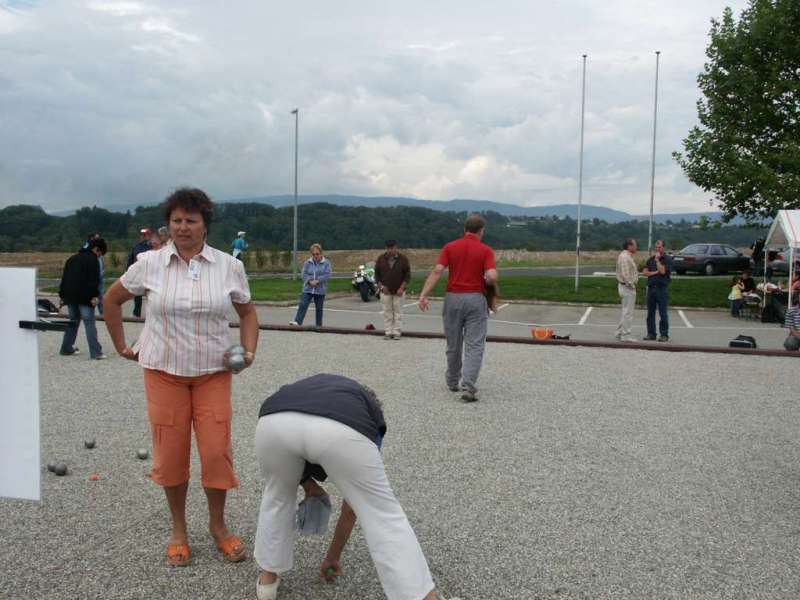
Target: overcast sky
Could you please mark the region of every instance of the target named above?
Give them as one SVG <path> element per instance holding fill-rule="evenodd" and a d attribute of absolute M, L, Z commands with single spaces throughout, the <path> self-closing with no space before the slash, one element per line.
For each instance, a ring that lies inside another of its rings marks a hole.
<path fill-rule="evenodd" d="M 473 198 L 532 205 L 577 202 L 582 53 L 588 54 L 584 189 L 584 202 L 642 214 L 649 211 L 655 51 L 661 51 L 656 171 L 656 212 L 708 211 L 710 196 L 687 181 L 670 156 L 696 120 L 697 76 L 703 66 L 711 19 L 730 5 L 738 16 L 746 0 L 674 0 L 448 1 L 358 2 L 346 0 L 285 3 L 254 1 L 221 2 L 88 0 L 84 2 L 0 0 L 0 206 L 27 203 L 53 210 L 96 204 L 156 203 L 180 184 L 203 187 L 218 200 L 293 192 L 294 107 L 300 107 L 300 193 L 410 196 L 429 199 Z"/>

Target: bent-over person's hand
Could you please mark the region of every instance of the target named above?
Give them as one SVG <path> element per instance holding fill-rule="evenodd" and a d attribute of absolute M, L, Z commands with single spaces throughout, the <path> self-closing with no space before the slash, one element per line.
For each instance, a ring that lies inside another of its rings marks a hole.
<path fill-rule="evenodd" d="M 341 563 L 340 559 L 326 557 L 323 561 L 320 568 L 320 575 L 326 582 L 334 582 L 341 574 Z"/>

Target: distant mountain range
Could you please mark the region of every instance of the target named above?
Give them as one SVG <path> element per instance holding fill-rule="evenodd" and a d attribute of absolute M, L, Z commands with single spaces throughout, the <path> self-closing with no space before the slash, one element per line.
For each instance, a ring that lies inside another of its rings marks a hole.
<path fill-rule="evenodd" d="M 508 217 L 538 217 L 551 216 L 577 218 L 577 204 L 560 204 L 544 206 L 526 207 L 505 203 L 483 200 L 457 199 L 445 201 L 434 201 L 403 197 L 369 197 L 342 195 L 299 195 L 298 204 L 327 203 L 343 206 L 385 207 L 396 206 L 410 206 L 427 208 L 442 211 L 467 212 L 478 212 L 493 211 Z M 635 220 L 647 220 L 649 215 L 633 215 L 626 212 L 599 206 L 582 204 L 582 219 L 597 219 L 611 223 Z M 719 220 L 721 212 L 699 212 L 697 213 L 660 213 L 654 215 L 654 221 L 661 223 L 668 221 L 677 222 L 684 220 L 688 222 L 697 222 L 703 215 L 712 221 Z M 281 207 L 293 205 L 295 198 L 291 195 L 266 196 L 220 200 L 227 203 L 261 203 Z M 133 211 L 138 205 L 118 205 L 103 207 L 117 212 Z M 74 209 L 50 213 L 59 216 L 72 214 Z"/>

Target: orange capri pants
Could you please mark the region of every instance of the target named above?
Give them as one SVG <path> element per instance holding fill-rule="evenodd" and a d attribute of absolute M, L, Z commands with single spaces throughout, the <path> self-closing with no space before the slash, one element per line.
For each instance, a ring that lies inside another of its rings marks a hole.
<path fill-rule="evenodd" d="M 153 454 L 152 480 L 159 485 L 169 487 L 189 482 L 190 475 L 191 431 L 194 426 L 202 469 L 202 485 L 206 488 L 225 490 L 238 487 L 239 483 L 233 468 L 231 436 L 232 406 L 231 398 L 232 376 L 230 371 L 223 371 L 195 377 L 176 376 L 159 370 L 144 369 L 144 378 L 152 436 Z"/>

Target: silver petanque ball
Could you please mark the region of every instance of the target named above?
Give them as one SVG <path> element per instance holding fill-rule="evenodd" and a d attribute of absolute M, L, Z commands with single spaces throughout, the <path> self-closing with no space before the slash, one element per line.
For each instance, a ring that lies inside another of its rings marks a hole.
<path fill-rule="evenodd" d="M 149 457 L 149 453 L 147 449 L 138 449 L 137 454 L 137 458 L 141 460 L 145 460 Z"/>
<path fill-rule="evenodd" d="M 228 365 L 231 371 L 238 372 L 245 368 L 245 360 L 243 355 L 239 354 L 230 354 L 228 361 Z"/>
<path fill-rule="evenodd" d="M 230 354 L 231 355 L 242 355 L 246 352 L 244 347 L 238 344 L 229 347 L 226 352 Z"/>

